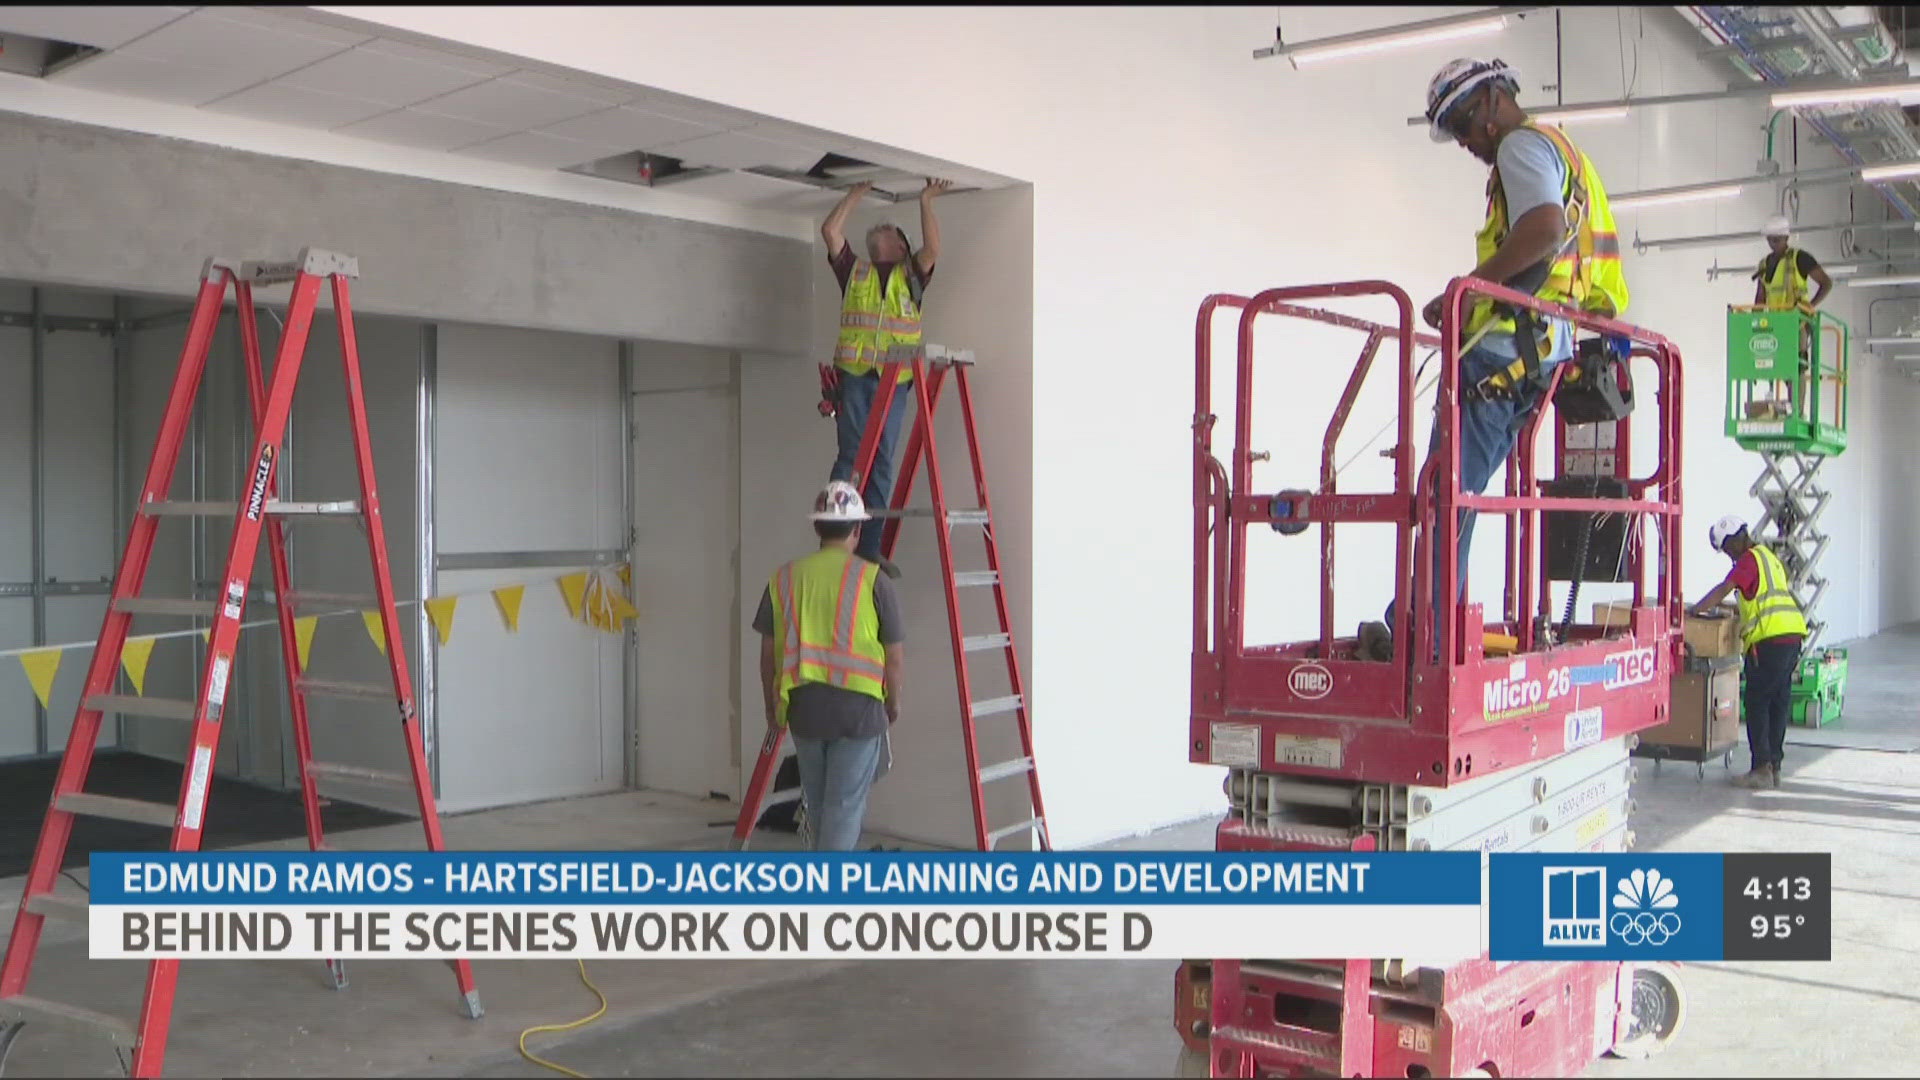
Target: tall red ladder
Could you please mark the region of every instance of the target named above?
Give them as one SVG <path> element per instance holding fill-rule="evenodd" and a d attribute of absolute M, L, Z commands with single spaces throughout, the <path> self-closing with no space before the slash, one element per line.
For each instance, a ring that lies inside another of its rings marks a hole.
<path fill-rule="evenodd" d="M 1039 850 L 1051 850 L 1034 756 L 1028 706 L 1013 638 L 968 378 L 974 359 L 972 353 L 929 344 L 893 346 L 880 370 L 878 389 L 869 413 L 851 483 L 864 490 L 902 370 L 912 369 L 911 387 L 919 409 L 901 457 L 889 509 L 870 511 L 883 522 L 882 555 L 891 558 L 903 518 L 930 517 L 936 522 L 942 586 L 945 592 L 977 849 L 989 852 L 1004 838 L 1033 829 Z M 956 387 L 967 440 L 977 506 L 951 510 L 944 490 L 934 427 L 935 409 L 949 376 Z M 798 787 L 768 794 L 785 746 L 785 727 L 770 730 L 762 743 L 733 834 L 733 849 L 744 849 L 765 808 L 801 799 Z M 990 829 L 983 790 L 986 783 L 1025 775 L 1032 816 L 1016 824 Z M 1000 713 L 1014 715 L 1023 756 L 982 768 L 974 722 Z M 971 654 L 999 652 L 1004 659 L 1010 695 L 975 701 L 968 658 Z M 962 625 L 960 588 L 991 587 L 999 631 L 969 636 Z M 987 567 L 983 570 L 956 571 L 951 531 L 956 526 L 981 526 Z M 918 467 L 924 458 L 932 507 L 906 508 Z"/>
<path fill-rule="evenodd" d="M 267 534 L 309 846 L 325 849 L 317 781 L 341 778 L 413 789 L 430 851 L 444 849 L 395 603 L 376 484 L 348 281 L 359 273 L 356 258 L 308 248 L 289 263 L 209 259 L 204 268 L 181 359 L 35 853 L 0 976 L 0 1045 L 4 1046 L 28 1018 L 105 1028 L 118 1048 L 131 1046 L 130 1076 L 158 1077 L 162 1070 L 180 961 L 150 961 L 138 1022 L 24 994 L 45 919 L 87 920 L 87 900 L 55 893 L 76 814 L 170 828 L 169 851 L 198 851 L 227 688 L 260 537 Z M 330 283 L 342 352 L 347 402 L 360 488 L 358 501 L 299 503 L 278 500 L 275 473 L 322 284 Z M 229 283 L 234 289 L 255 431 L 243 502 L 172 502 L 168 493 Z M 106 712 L 190 723 L 189 760 L 175 806 L 85 791 L 102 718 Z M 213 620 L 195 701 L 114 694 L 117 669 L 133 616 L 207 617 Z M 411 769 L 405 774 L 313 761 L 306 704 L 307 694 L 390 701 L 396 705 Z M 347 597 L 294 589 L 291 583 L 282 519 L 299 516 L 343 517 L 361 522 L 369 540 L 375 596 Z M 141 597 L 160 521 L 169 516 L 232 516 L 235 520 L 218 600 Z M 392 684 L 359 684 L 308 678 L 300 665 L 295 616 L 370 605 L 379 612 Z M 270 384 L 264 380 L 253 289 L 291 282 L 291 297 Z M 468 1016 L 479 1018 L 482 1008 L 469 961 L 451 962 Z M 342 961 L 327 961 L 336 989 L 347 985 Z"/>

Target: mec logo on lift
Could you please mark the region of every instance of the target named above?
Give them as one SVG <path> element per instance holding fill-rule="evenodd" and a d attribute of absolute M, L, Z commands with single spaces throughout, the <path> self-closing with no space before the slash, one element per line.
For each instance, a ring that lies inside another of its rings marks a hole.
<path fill-rule="evenodd" d="M 1603 689 L 1612 690 L 1648 682 L 1653 679 L 1657 667 L 1656 652 L 1651 646 L 1613 654 L 1603 657 L 1603 665 L 1609 669 L 1609 674 L 1603 684 Z"/>
<path fill-rule="evenodd" d="M 1333 676 L 1327 669 L 1316 663 L 1299 664 L 1291 670 L 1288 680 L 1288 688 L 1294 696 L 1308 700 L 1316 700 L 1329 695 L 1333 685 Z"/>
<path fill-rule="evenodd" d="M 273 447 L 269 445 L 263 448 L 255 469 L 248 495 L 245 512 L 248 521 L 258 521 L 264 505 L 264 498 L 272 468 L 274 453 Z"/>

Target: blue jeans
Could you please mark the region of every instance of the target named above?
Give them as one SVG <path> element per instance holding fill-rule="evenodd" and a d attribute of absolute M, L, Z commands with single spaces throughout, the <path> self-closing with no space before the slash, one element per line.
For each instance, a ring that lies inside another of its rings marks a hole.
<path fill-rule="evenodd" d="M 838 450 L 829 479 L 847 481 L 852 477 L 870 412 L 880 385 L 878 371 L 855 375 L 839 370 L 836 419 Z M 911 382 L 896 387 L 862 497 L 870 512 L 888 507 L 894 482 L 894 458 L 903 419 L 912 410 L 915 390 Z M 863 525 L 855 554 L 872 561 L 880 559 L 884 522 L 877 520 Z"/>
<path fill-rule="evenodd" d="M 1541 389 L 1528 385 L 1513 400 L 1460 400 L 1460 485 L 1462 493 L 1481 494 L 1505 463 L 1516 444 L 1521 429 L 1538 408 L 1544 395 Z M 1461 392 L 1511 363 L 1513 359 L 1477 346 L 1461 357 Z M 1459 513 L 1459 539 L 1456 553 L 1457 601 L 1465 595 L 1466 569 L 1476 512 L 1463 508 Z M 1445 616 L 1441 601 L 1442 570 L 1437 537 L 1426 537 L 1433 559 L 1431 574 L 1432 599 L 1436 613 L 1436 648 L 1439 620 Z M 1441 436 L 1437 413 L 1428 446 L 1428 459 L 1438 452 Z M 1395 608 L 1391 601 L 1384 614 L 1387 626 L 1392 628 Z M 1542 366 L 1550 371 L 1553 364 L 1543 357 Z"/>
<path fill-rule="evenodd" d="M 793 737 L 805 806 L 813 827 L 813 851 L 852 851 L 859 841 L 868 795 L 880 757 L 883 737 L 823 739 Z"/>

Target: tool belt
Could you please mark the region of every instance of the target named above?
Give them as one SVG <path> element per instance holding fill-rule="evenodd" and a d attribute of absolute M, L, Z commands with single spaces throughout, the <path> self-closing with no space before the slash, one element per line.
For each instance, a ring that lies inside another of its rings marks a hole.
<path fill-rule="evenodd" d="M 1493 311 L 1497 318 L 1511 317 L 1515 323 L 1516 359 L 1504 367 L 1486 376 L 1466 389 L 1466 396 L 1472 400 L 1508 400 L 1516 398 L 1529 388 L 1545 389 L 1548 377 L 1542 371 L 1539 357 L 1542 343 L 1548 339 L 1549 329 L 1526 310 L 1515 310 L 1507 305 L 1496 304 Z"/>

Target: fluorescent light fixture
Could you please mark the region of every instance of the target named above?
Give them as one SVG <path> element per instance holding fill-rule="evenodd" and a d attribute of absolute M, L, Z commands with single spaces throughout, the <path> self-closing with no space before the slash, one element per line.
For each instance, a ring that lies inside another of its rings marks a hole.
<path fill-rule="evenodd" d="M 1888 179 L 1920 175 L 1920 160 L 1867 167 L 1860 170 L 1860 181 L 1868 183 L 1873 183 Z"/>
<path fill-rule="evenodd" d="M 1920 284 L 1920 273 L 1886 275 L 1850 278 L 1849 285 L 1857 287 L 1873 287 Z"/>
<path fill-rule="evenodd" d="M 1920 96 L 1920 81 L 1909 80 L 1898 83 L 1833 88 L 1821 90 L 1787 91 L 1772 95 L 1771 104 L 1776 108 L 1803 106 L 1846 104 L 1873 100 Z"/>
<path fill-rule="evenodd" d="M 1451 26 L 1387 34 L 1368 40 L 1320 46 L 1307 45 L 1287 50 L 1285 55 L 1297 64 L 1349 57 L 1497 33 L 1506 27 L 1505 16 L 1495 16 Z"/>
<path fill-rule="evenodd" d="M 1592 121 L 1625 119 L 1629 113 L 1629 108 L 1623 106 L 1601 106 L 1581 108 L 1551 109 L 1535 111 L 1530 115 L 1538 121 L 1560 125 Z"/>
<path fill-rule="evenodd" d="M 1624 195 L 1610 200 L 1610 207 L 1615 210 L 1634 209 L 1735 196 L 1744 188 L 1744 182 L 1735 182 L 1697 188 Z"/>
<path fill-rule="evenodd" d="M 1908 336 L 1892 337 L 1869 338 L 1863 343 L 1870 347 L 1884 347 L 1904 345 L 1920 345 L 1920 337 Z"/>

